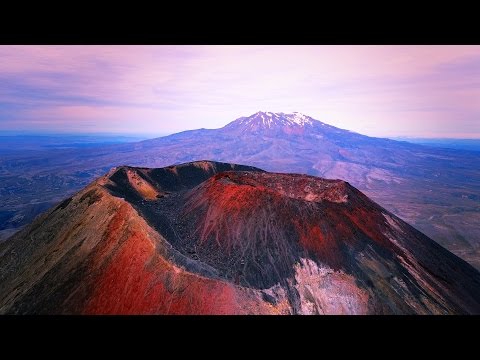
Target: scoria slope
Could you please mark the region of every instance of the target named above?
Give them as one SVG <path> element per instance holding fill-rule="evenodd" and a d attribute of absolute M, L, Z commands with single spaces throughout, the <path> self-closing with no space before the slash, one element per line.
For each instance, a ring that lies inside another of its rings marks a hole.
<path fill-rule="evenodd" d="M 0 313 L 27 314 L 375 314 L 449 314 L 480 313 L 480 273 L 462 260 L 378 205 L 346 182 L 296 174 L 269 173 L 253 167 L 215 162 L 201 161 L 157 169 L 119 167 L 60 204 L 0 246 Z"/>

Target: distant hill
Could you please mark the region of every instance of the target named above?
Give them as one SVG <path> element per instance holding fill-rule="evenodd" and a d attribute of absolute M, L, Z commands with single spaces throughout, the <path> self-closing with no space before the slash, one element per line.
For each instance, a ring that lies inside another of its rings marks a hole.
<path fill-rule="evenodd" d="M 457 149 L 461 150 L 474 151 L 480 152 L 480 139 L 463 139 L 429 138 L 393 138 L 394 140 L 405 141 L 412 143 L 442 148 Z"/>

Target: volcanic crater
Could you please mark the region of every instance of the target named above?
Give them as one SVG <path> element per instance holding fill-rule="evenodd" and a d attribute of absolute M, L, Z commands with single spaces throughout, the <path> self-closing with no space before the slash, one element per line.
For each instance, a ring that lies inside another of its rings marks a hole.
<path fill-rule="evenodd" d="M 480 313 L 480 272 L 374 202 L 347 182 L 297 174 L 271 173 L 251 166 L 205 161 L 200 161 L 155 169 L 122 166 L 114 169 L 71 198 L 67 199 L 0 247 L 0 313 L 76 313 L 281 314 L 427 314 Z M 24 258 L 17 258 L 21 250 Z"/>

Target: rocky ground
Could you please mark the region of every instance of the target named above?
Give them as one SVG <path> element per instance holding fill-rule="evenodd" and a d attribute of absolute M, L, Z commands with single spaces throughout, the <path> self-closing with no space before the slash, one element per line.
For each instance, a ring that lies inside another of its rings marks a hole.
<path fill-rule="evenodd" d="M 9 314 L 365 314 L 451 314 L 480 313 L 480 273 L 472 267 L 370 199 L 346 182 L 296 174 L 276 174 L 245 166 L 203 161 L 157 169 L 119 167 L 46 213 L 6 242 L 0 244 L 0 313 Z"/>

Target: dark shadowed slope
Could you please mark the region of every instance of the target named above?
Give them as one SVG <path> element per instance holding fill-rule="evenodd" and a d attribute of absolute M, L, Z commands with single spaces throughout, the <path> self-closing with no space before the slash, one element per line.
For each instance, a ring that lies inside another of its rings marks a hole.
<path fill-rule="evenodd" d="M 60 204 L 0 246 L 0 313 L 123 314 L 425 314 L 480 313 L 480 273 L 468 264 L 369 199 L 349 184 L 340 180 L 327 180 L 307 175 L 270 173 L 248 166 L 203 161 L 156 169 L 119 167 Z"/>
<path fill-rule="evenodd" d="M 480 157 L 477 153 L 458 150 L 438 149 L 385 139 L 373 138 L 337 128 L 297 113 L 292 114 L 259 112 L 251 116 L 239 118 L 221 129 L 188 131 L 157 139 L 105 148 L 38 153 L 33 157 L 11 156 L 0 161 L 0 195 L 2 199 L 0 212 L 5 229 L 28 223 L 37 214 L 67 196 L 67 192 L 80 189 L 112 167 L 125 164 L 133 166 L 157 167 L 203 159 L 210 159 L 232 163 L 247 163 L 274 172 L 301 173 L 329 178 L 341 178 L 354 185 L 391 212 L 405 220 L 447 248 L 480 268 Z"/>

